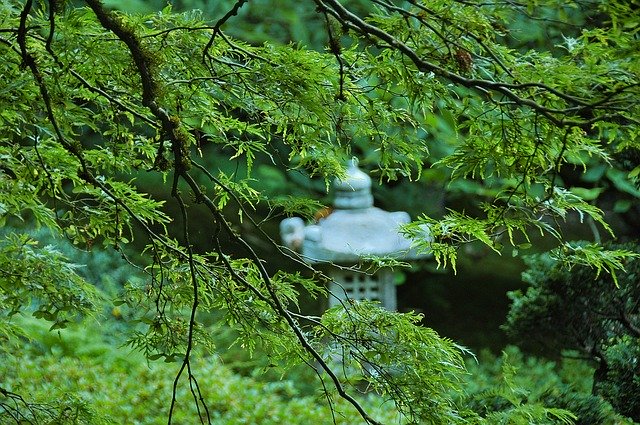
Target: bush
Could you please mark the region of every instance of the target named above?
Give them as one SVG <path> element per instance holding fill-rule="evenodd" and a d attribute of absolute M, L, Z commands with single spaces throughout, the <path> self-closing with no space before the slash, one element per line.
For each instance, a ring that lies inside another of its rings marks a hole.
<path fill-rule="evenodd" d="M 607 367 L 605 374 L 596 384 L 596 391 L 606 399 L 610 401 L 617 411 L 640 422 L 640 338 L 625 336 L 611 341 L 604 354 Z"/>
<path fill-rule="evenodd" d="M 616 413 L 610 404 L 601 397 L 590 394 L 592 383 L 593 369 L 586 362 L 572 359 L 565 359 L 559 364 L 555 362 L 524 355 L 516 346 L 506 347 L 501 359 L 486 351 L 482 351 L 477 362 L 468 362 L 467 396 L 463 401 L 469 408 L 483 417 L 497 419 L 500 414 L 504 417 L 519 409 L 531 412 L 543 408 L 550 409 L 552 414 L 557 409 L 563 409 L 571 412 L 575 415 L 574 424 L 579 425 L 616 425 L 633 423 Z M 562 423 L 559 419 L 547 414 L 547 423 Z"/>
<path fill-rule="evenodd" d="M 558 355 L 563 349 L 575 350 L 598 365 L 594 373 L 594 394 L 601 395 L 622 414 L 640 422 L 640 343 L 640 286 L 637 281 L 640 274 L 640 259 L 630 259 L 625 264 L 625 272 L 616 279 L 611 275 L 586 266 L 577 266 L 570 270 L 563 267 L 562 262 L 546 253 L 528 258 L 529 269 L 523 274 L 523 280 L 530 285 L 526 292 L 515 291 L 509 294 L 513 302 L 505 326 L 506 332 L 526 349 L 545 347 L 552 355 Z M 638 243 L 618 244 L 606 244 L 606 249 L 633 252 L 640 251 Z M 580 249 L 582 245 L 576 243 L 576 249 Z"/>
<path fill-rule="evenodd" d="M 563 386 L 551 388 L 540 397 L 541 401 L 545 404 L 568 410 L 574 413 L 576 417 L 575 425 L 593 425 L 620 424 L 622 420 L 613 409 L 612 406 L 601 397 L 587 393 L 577 392 L 569 385 L 561 385 Z"/>
<path fill-rule="evenodd" d="M 39 407 L 29 412 L 26 403 L 20 407 L 26 418 L 35 422 L 48 418 L 57 418 L 52 423 L 79 423 L 166 424 L 174 379 L 181 363 L 147 362 L 142 355 L 102 343 L 98 326 L 86 323 L 53 333 L 33 319 L 22 325 L 33 338 L 19 355 L 0 355 L 0 374 L 4 391 L 21 395 L 30 405 Z M 333 400 L 335 419 L 323 395 L 301 397 L 291 381 L 282 380 L 268 383 L 235 374 L 215 356 L 199 356 L 190 365 L 206 403 L 206 411 L 202 404 L 196 405 L 188 385 L 178 385 L 173 421 L 177 424 L 199 423 L 198 414 L 209 415 L 213 424 L 328 424 L 354 424 L 363 422 L 353 408 L 342 401 Z M 399 423 L 394 408 L 372 395 L 363 397 L 361 401 L 374 416 L 384 422 Z M 10 419 L 8 411 L 1 408 L 9 398 L 0 394 L 0 423 L 7 423 Z M 69 411 L 70 406 L 84 413 L 80 418 L 65 418 L 60 412 Z M 57 399 L 65 402 L 53 407 L 45 402 Z M 186 370 L 181 379 L 188 380 Z"/>

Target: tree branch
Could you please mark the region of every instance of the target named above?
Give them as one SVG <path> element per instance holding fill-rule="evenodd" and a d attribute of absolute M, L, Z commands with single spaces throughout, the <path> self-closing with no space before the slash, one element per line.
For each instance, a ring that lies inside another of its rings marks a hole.
<path fill-rule="evenodd" d="M 413 49 L 406 44 L 387 32 L 376 26 L 368 23 L 350 11 L 337 0 L 313 0 L 320 11 L 331 14 L 344 25 L 352 29 L 363 36 L 380 40 L 387 44 L 385 48 L 396 50 L 411 60 L 419 71 L 426 72 L 431 72 L 438 76 L 468 88 L 487 90 L 500 94 L 513 101 L 518 105 L 528 107 L 537 112 L 558 127 L 571 127 L 590 128 L 595 122 L 613 118 L 630 118 L 621 114 L 608 114 L 587 120 L 579 120 L 568 118 L 569 114 L 575 114 L 582 110 L 595 109 L 608 100 L 600 100 L 590 103 L 557 90 L 541 83 L 511 83 L 471 78 L 467 78 L 444 68 L 423 58 Z M 523 90 L 532 87 L 536 87 L 581 107 L 577 109 L 571 107 L 564 109 L 554 109 L 546 107 L 532 98 L 519 96 L 514 90 Z M 635 85 L 626 85 L 624 90 Z"/>
<path fill-rule="evenodd" d="M 273 286 L 271 279 L 261 260 L 250 245 L 243 239 L 235 234 L 228 226 L 225 220 L 219 220 L 219 222 L 226 226 L 229 233 L 248 253 L 259 271 L 261 278 L 265 285 L 276 310 L 279 314 L 281 318 L 285 320 L 289 327 L 293 332 L 301 345 L 318 363 L 324 371 L 328 374 L 340 396 L 354 406 L 360 415 L 368 424 L 375 425 L 380 425 L 380 423 L 369 416 L 362 406 L 343 387 L 338 377 L 332 369 L 307 339 L 296 321 L 283 305 Z M 197 200 L 204 203 L 204 204 L 214 216 L 220 216 L 220 213 L 211 199 L 203 193 L 196 181 L 187 173 L 183 173 L 183 177 L 195 195 Z"/>
<path fill-rule="evenodd" d="M 212 34 L 208 42 L 203 50 L 202 58 L 204 63 L 206 57 L 208 56 L 208 52 L 211 47 L 212 46 L 216 36 L 221 33 L 221 28 L 231 17 L 236 16 L 239 10 L 249 0 L 237 0 L 233 7 L 221 18 L 217 21 L 212 30 Z"/>
<path fill-rule="evenodd" d="M 190 359 L 194 338 L 194 331 L 196 324 L 196 314 L 199 303 L 199 284 L 196 271 L 196 267 L 193 256 L 193 249 L 190 240 L 188 215 L 186 206 L 178 190 L 179 175 L 175 172 L 172 190 L 172 195 L 177 201 L 179 205 L 182 217 L 183 225 L 183 235 L 185 242 L 188 255 L 188 262 L 193 294 L 193 298 L 188 327 L 187 344 L 182 364 L 174 380 L 172 392 L 172 396 L 168 420 L 168 424 L 171 424 L 177 395 L 177 388 L 179 380 L 186 367 L 188 370 L 188 376 L 190 384 L 195 380 L 197 392 L 191 387 L 200 422 L 203 424 L 205 419 L 200 411 L 200 403 L 205 408 L 207 424 L 211 424 L 211 420 L 207 406 L 199 389 L 196 378 L 191 372 Z"/>

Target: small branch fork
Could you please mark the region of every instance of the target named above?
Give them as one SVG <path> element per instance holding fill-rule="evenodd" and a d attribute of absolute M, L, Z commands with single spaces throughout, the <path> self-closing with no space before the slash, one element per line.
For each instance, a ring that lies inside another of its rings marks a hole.
<path fill-rule="evenodd" d="M 240 8 L 249 0 L 237 0 L 234 6 L 221 18 L 217 21 L 212 30 L 211 36 L 208 42 L 203 50 L 202 57 L 204 63 L 205 59 L 209 56 L 209 51 L 214 42 L 217 35 L 222 35 L 221 28 L 230 18 L 237 15 Z"/>
<path fill-rule="evenodd" d="M 3 412 L 17 424 L 34 424 L 33 419 L 37 417 L 35 406 L 30 404 L 19 394 L 12 392 L 0 387 L 0 412 Z M 29 412 L 26 414 L 24 413 L 22 405 Z"/>
<path fill-rule="evenodd" d="M 189 227 L 187 208 L 178 190 L 179 174 L 175 172 L 172 190 L 172 195 L 178 202 L 182 216 L 183 226 L 183 234 L 187 248 L 189 268 L 193 292 L 193 299 L 189 322 L 188 330 L 187 345 L 183 362 L 174 380 L 172 392 L 172 398 L 169 413 L 168 423 L 172 423 L 172 418 L 175 406 L 178 382 L 186 367 L 191 392 L 194 399 L 198 414 L 201 423 L 205 425 L 205 416 L 207 425 L 211 423 L 211 418 L 207 406 L 196 379 L 192 372 L 190 359 L 193 346 L 194 335 L 193 335 L 196 324 L 196 315 L 199 303 L 199 284 L 197 276 L 196 266 L 193 255 L 193 249 L 190 242 Z M 201 404 L 204 407 L 204 416 L 200 409 Z"/>
<path fill-rule="evenodd" d="M 47 404 L 29 402 L 23 396 L 19 394 L 0 387 L 0 416 L 4 419 L 8 418 L 16 424 L 22 424 L 37 425 L 45 423 L 52 423 L 57 415 L 55 406 Z"/>

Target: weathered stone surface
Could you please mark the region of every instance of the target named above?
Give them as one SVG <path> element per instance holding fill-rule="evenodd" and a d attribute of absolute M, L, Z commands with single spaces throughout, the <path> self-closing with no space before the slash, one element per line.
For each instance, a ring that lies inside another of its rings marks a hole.
<path fill-rule="evenodd" d="M 296 217 L 283 220 L 280 226 L 281 236 L 285 245 L 302 253 L 309 262 L 331 262 L 351 264 L 358 263 L 361 258 L 370 256 L 393 257 L 401 259 L 413 259 L 420 256 L 411 248 L 411 240 L 404 237 L 400 232 L 400 226 L 409 222 L 411 217 L 405 212 L 388 212 L 373 206 L 373 197 L 371 193 L 371 178 L 357 167 L 357 163 L 354 159 L 348 168 L 344 179 L 335 179 L 333 186 L 335 196 L 333 212 L 318 222 L 305 227 L 303 221 Z"/>
<path fill-rule="evenodd" d="M 411 249 L 411 241 L 398 232 L 400 225 L 407 223 L 411 220 L 406 212 L 400 212 L 390 213 L 375 207 L 370 207 L 365 209 L 351 210 L 336 210 L 328 216 L 315 225 L 310 225 L 305 228 L 302 252 L 305 258 L 312 262 L 330 262 L 356 264 L 361 258 L 373 256 L 405 258 L 415 258 L 417 254 Z"/>
<path fill-rule="evenodd" d="M 286 246 L 301 253 L 307 262 L 347 265 L 356 265 L 364 258 L 375 256 L 382 257 L 390 257 L 402 260 L 415 259 L 426 256 L 411 249 L 412 241 L 401 234 L 400 227 L 411 220 L 407 212 L 388 212 L 373 206 L 370 177 L 357 167 L 357 161 L 353 160 L 348 168 L 344 179 L 336 179 L 333 184 L 335 194 L 334 211 L 316 223 L 305 226 L 302 219 L 295 217 L 283 220 L 280 225 L 281 238 Z M 348 299 L 371 299 L 380 301 L 386 309 L 394 310 L 396 306 L 395 288 L 390 270 L 381 270 L 375 274 L 369 275 L 343 270 L 328 270 L 334 281 L 330 286 L 329 307 Z"/>

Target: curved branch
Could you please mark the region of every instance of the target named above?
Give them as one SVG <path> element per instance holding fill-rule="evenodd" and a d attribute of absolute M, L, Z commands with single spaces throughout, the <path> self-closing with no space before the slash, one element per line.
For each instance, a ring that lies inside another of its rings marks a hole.
<path fill-rule="evenodd" d="M 328 374 L 340 396 L 350 403 L 367 423 L 373 425 L 380 425 L 380 423 L 368 415 L 360 403 L 345 390 L 336 374 L 314 347 L 309 342 L 296 321 L 291 314 L 283 305 L 274 288 L 269 275 L 262 261 L 252 248 L 245 240 L 238 236 L 230 228 L 226 228 L 230 235 L 249 253 L 250 257 L 254 262 L 267 289 L 277 311 L 286 322 L 295 335 L 301 345 L 318 363 L 323 370 Z M 214 216 L 219 216 L 220 213 L 214 203 L 207 195 L 203 193 L 196 181 L 186 172 L 182 176 L 187 183 L 198 200 L 204 204 Z M 221 223 L 228 227 L 226 220 L 222 220 Z"/>
<path fill-rule="evenodd" d="M 269 275 L 263 263 L 250 245 L 240 237 L 234 233 L 213 202 L 202 190 L 198 184 L 188 172 L 187 164 L 190 165 L 190 159 L 186 150 L 187 142 L 184 138 L 184 133 L 179 131 L 180 121 L 178 117 L 172 117 L 156 103 L 156 96 L 158 85 L 154 76 L 152 61 L 148 54 L 143 48 L 137 35 L 110 12 L 104 9 L 99 0 L 86 0 L 87 4 L 93 10 L 103 27 L 111 31 L 126 44 L 129 49 L 142 81 L 143 102 L 162 123 L 163 129 L 172 141 L 172 147 L 175 159 L 174 167 L 175 179 L 183 179 L 190 188 L 197 202 L 204 203 L 212 214 L 231 236 L 245 249 L 256 266 L 265 285 L 275 309 L 293 332 L 301 345 L 321 366 L 330 377 L 339 395 L 354 406 L 362 418 L 369 424 L 378 425 L 377 421 L 369 416 L 362 406 L 343 387 L 338 377 L 307 339 L 296 321 L 282 303 L 274 288 Z M 189 255 L 191 266 L 194 259 Z M 178 183 L 174 180 L 174 191 Z M 247 0 L 239 0 L 240 5 Z"/>
<path fill-rule="evenodd" d="M 160 107 L 156 102 L 158 91 L 158 83 L 155 77 L 154 61 L 149 52 L 144 49 L 138 35 L 119 18 L 111 12 L 107 11 L 99 0 L 85 0 L 104 28 L 114 33 L 127 47 L 135 64 L 142 82 L 142 104 L 150 109 L 153 114 L 161 122 L 163 132 L 170 137 L 175 160 L 174 166 L 178 174 L 190 168 L 189 158 L 186 152 L 188 141 L 186 133 L 180 130 L 180 120 L 172 118 L 167 111 Z M 158 158 L 163 154 L 163 144 L 161 140 L 158 149 Z"/>
<path fill-rule="evenodd" d="M 264 230 L 261 225 L 256 222 L 246 209 L 238 197 L 235 192 L 213 175 L 202 165 L 194 161 L 193 165 L 201 171 L 214 183 L 218 186 L 230 196 L 242 211 L 244 216 L 248 218 L 256 230 L 258 230 L 263 237 L 285 257 L 293 261 L 298 265 L 303 267 L 312 272 L 317 273 L 317 271 L 306 262 L 300 259 L 300 255 L 294 251 L 278 243 L 268 234 Z M 330 280 L 327 276 L 322 276 L 328 280 Z"/>
<path fill-rule="evenodd" d="M 211 424 L 211 420 L 207 406 L 203 401 L 203 397 L 199 390 L 197 382 L 191 372 L 190 361 L 191 352 L 193 347 L 194 333 L 196 322 L 195 316 L 199 305 L 199 286 L 194 259 L 192 246 L 190 242 L 189 221 L 186 206 L 177 188 L 179 180 L 179 176 L 176 172 L 174 179 L 172 190 L 172 195 L 177 201 L 179 205 L 182 217 L 183 225 L 183 235 L 187 249 L 189 270 L 190 274 L 193 293 L 193 300 L 189 319 L 187 340 L 187 344 L 182 364 L 178 372 L 175 377 L 172 390 L 172 396 L 169 414 L 168 423 L 171 423 L 177 397 L 177 387 L 180 378 L 186 367 L 188 370 L 189 382 L 195 381 L 197 392 L 192 388 L 192 393 L 194 397 L 196 406 L 201 423 L 205 424 L 200 408 L 201 401 L 206 413 L 207 424 Z"/>
<path fill-rule="evenodd" d="M 221 33 L 221 28 L 231 17 L 236 16 L 239 10 L 248 0 L 237 0 L 233 7 L 220 19 L 216 23 L 212 29 L 212 34 L 207 44 L 203 50 L 202 59 L 203 57 L 203 63 L 208 54 L 208 52 L 211 47 L 212 46 L 216 36 Z"/>
<path fill-rule="evenodd" d="M 583 100 L 569 95 L 541 83 L 510 83 L 471 78 L 467 78 L 461 75 L 450 71 L 421 57 L 415 50 L 389 33 L 374 25 L 369 24 L 342 5 L 338 0 L 313 0 L 320 11 L 329 13 L 346 26 L 364 36 L 380 40 L 387 44 L 386 48 L 396 50 L 411 60 L 418 70 L 424 72 L 431 72 L 452 82 L 468 88 L 489 90 L 502 95 L 519 105 L 528 107 L 537 112 L 558 127 L 590 127 L 593 123 L 607 119 L 624 117 L 620 114 L 609 114 L 587 120 L 580 120 L 568 119 L 565 115 L 581 110 L 593 109 L 602 104 L 603 100 L 593 103 L 587 103 Z M 520 96 L 513 91 L 532 87 L 540 88 L 565 100 L 582 107 L 577 110 L 572 107 L 564 109 L 551 109 L 530 98 Z M 625 86 L 624 91 L 631 86 Z M 615 92 L 610 94 L 615 97 Z"/>

